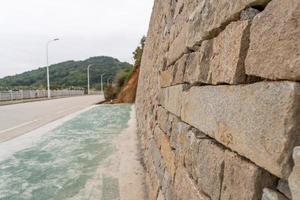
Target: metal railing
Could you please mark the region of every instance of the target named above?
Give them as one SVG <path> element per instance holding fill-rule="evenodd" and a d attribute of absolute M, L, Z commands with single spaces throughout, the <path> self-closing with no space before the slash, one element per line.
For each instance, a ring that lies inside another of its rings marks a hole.
<path fill-rule="evenodd" d="M 21 90 L 17 91 L 0 91 L 0 101 L 9 101 L 20 100 L 29 99 L 42 98 L 46 98 L 47 96 L 47 90 Z M 84 90 L 52 90 L 51 93 L 51 97 L 63 97 L 74 96 L 85 95 Z"/>

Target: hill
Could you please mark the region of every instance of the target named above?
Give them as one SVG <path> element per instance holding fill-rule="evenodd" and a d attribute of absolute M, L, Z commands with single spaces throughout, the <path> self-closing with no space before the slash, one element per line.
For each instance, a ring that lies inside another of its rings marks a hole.
<path fill-rule="evenodd" d="M 118 71 L 127 67 L 132 66 L 126 62 L 121 62 L 117 59 L 110 57 L 102 56 L 97 57 L 92 57 L 86 60 L 82 61 L 68 61 L 56 64 L 50 66 L 50 74 L 51 88 L 54 89 L 72 88 L 76 87 L 87 88 L 87 67 L 90 63 L 93 65 L 90 70 L 90 80 L 91 88 L 100 88 L 100 75 L 105 73 L 104 78 L 104 82 L 106 82 L 108 78 L 112 81 Z M 0 79 L 0 90 L 17 89 L 26 89 L 30 88 L 35 89 L 46 89 L 46 67 L 42 67 L 35 70 L 30 71 L 20 74 L 12 76 L 8 76 Z"/>

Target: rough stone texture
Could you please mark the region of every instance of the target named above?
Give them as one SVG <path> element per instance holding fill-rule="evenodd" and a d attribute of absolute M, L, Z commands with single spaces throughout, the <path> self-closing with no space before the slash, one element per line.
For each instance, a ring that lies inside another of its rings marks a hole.
<path fill-rule="evenodd" d="M 262 195 L 262 188 L 274 186 L 276 179 L 271 176 L 271 175 L 255 165 L 243 159 L 236 154 L 226 150 L 225 157 L 225 163 L 224 176 L 222 185 L 221 200 L 230 200 L 253 199 L 260 199 Z"/>
<path fill-rule="evenodd" d="M 173 184 L 173 179 L 168 173 L 166 170 L 162 184 L 162 189 L 164 196 L 166 200 L 172 200 L 176 198 L 174 198 L 175 194 L 173 188 L 172 182 Z"/>
<path fill-rule="evenodd" d="M 293 200 L 300 200 L 300 147 L 296 147 L 294 150 L 293 157 L 295 165 L 293 169 L 293 171 L 289 178 L 289 186 L 291 190 Z"/>
<path fill-rule="evenodd" d="M 161 72 L 160 77 L 161 88 L 162 87 L 166 87 L 178 84 L 182 84 L 183 82 L 183 80 L 185 68 L 187 57 L 187 55 L 183 55 L 173 66 L 170 67 L 166 70 Z"/>
<path fill-rule="evenodd" d="M 203 42 L 201 46 L 199 51 L 194 53 L 190 54 L 187 64 L 185 72 L 184 80 L 191 83 L 198 82 L 209 84 L 219 84 L 221 83 L 236 84 L 245 82 L 245 77 L 244 58 L 245 58 L 248 46 L 248 30 L 249 21 L 239 21 L 237 22 L 233 22 L 227 26 L 225 30 L 221 33 L 214 39 L 207 41 Z"/>
<path fill-rule="evenodd" d="M 263 82 L 245 86 L 193 87 L 187 92 L 184 92 L 182 107 L 181 117 L 183 121 L 194 126 L 206 134 L 214 138 L 226 146 L 236 151 L 277 176 L 286 178 L 290 172 L 291 168 L 290 156 L 297 140 L 300 138 L 298 134 L 300 114 L 299 107 L 300 99 L 300 87 L 299 83 L 287 82 L 274 83 L 270 82 Z"/>
<path fill-rule="evenodd" d="M 157 143 L 159 146 L 161 154 L 166 164 L 166 169 L 168 172 L 171 178 L 172 179 L 173 179 L 175 172 L 176 168 L 175 167 L 175 155 L 171 148 L 169 140 L 166 134 L 158 127 L 156 127 L 155 132 L 155 136 Z"/>
<path fill-rule="evenodd" d="M 210 198 L 199 192 L 196 187 L 195 184 L 192 179 L 190 179 L 188 174 L 186 170 L 183 168 L 181 168 L 177 170 L 175 181 L 175 185 L 176 197 L 178 200 L 210 200 Z"/>
<path fill-rule="evenodd" d="M 199 44 L 203 41 L 207 39 L 211 38 L 215 36 L 222 31 L 222 27 L 227 24 L 231 21 L 238 19 L 240 12 L 250 5 L 262 5 L 266 4 L 269 0 L 241 0 L 237 1 L 219 0 L 207 0 L 203 1 L 200 1 L 195 9 L 189 18 L 188 33 L 188 41 L 187 43 L 189 48 L 193 48 L 194 46 Z"/>
<path fill-rule="evenodd" d="M 177 154 L 179 153 L 177 152 L 183 151 L 182 148 L 184 147 L 180 140 L 185 137 L 185 136 L 191 128 L 188 124 L 184 123 L 183 122 L 178 120 L 179 121 L 175 121 L 175 123 L 173 123 L 171 135 L 170 139 L 171 147 L 175 149 Z"/>
<path fill-rule="evenodd" d="M 260 11 L 251 7 L 249 8 L 248 8 L 242 11 L 240 15 L 240 20 L 252 20 L 259 12 L 260 14 Z"/>
<path fill-rule="evenodd" d="M 161 91 L 161 97 L 160 101 L 161 105 L 165 108 L 170 112 L 178 116 L 180 116 L 181 110 L 181 106 L 183 89 L 183 85 L 179 85 L 170 87 L 166 88 L 163 88 Z"/>
<path fill-rule="evenodd" d="M 289 200 L 286 197 L 279 193 L 270 189 L 266 188 L 263 191 L 263 193 L 262 200 Z"/>
<path fill-rule="evenodd" d="M 164 196 L 162 192 L 163 191 L 159 191 L 159 193 L 157 199 L 158 200 L 165 200 Z"/>
<path fill-rule="evenodd" d="M 278 80 L 282 79 L 287 80 L 300 80 L 300 20 L 299 22 L 300 14 L 300 0 L 272 0 L 268 5 L 265 10 L 254 18 L 251 29 L 250 44 L 249 52 L 246 61 L 246 70 L 247 74 L 254 75 L 274 80 Z"/>
<path fill-rule="evenodd" d="M 169 132 L 168 128 L 169 130 L 168 122 L 169 124 L 168 118 L 169 120 L 169 115 L 167 110 L 160 106 L 159 106 L 157 110 L 157 121 L 160 128 L 161 129 L 165 132 L 167 133 Z"/>
<path fill-rule="evenodd" d="M 226 0 L 155 0 L 141 66 L 136 103 L 138 132 L 145 165 L 147 172 L 146 178 L 150 199 L 199 199 L 222 200 L 226 199 L 257 200 L 262 199 L 262 191 L 264 187 L 287 194 L 282 188 L 276 186 L 279 179 L 286 180 L 292 168 L 292 148 L 300 143 L 299 128 L 300 97 L 299 90 L 299 83 L 282 81 L 262 82 L 249 85 L 249 83 L 261 81 L 271 72 L 277 76 L 275 80 L 292 75 L 288 66 L 297 66 L 298 40 L 298 17 L 299 3 L 294 0 L 242 0 L 238 1 Z M 296 181 L 295 168 L 290 180 L 294 193 L 298 191 Z M 257 61 L 257 68 L 244 64 L 247 56 L 250 64 Z M 270 48 L 271 39 L 277 45 L 284 41 L 281 47 Z M 249 73 L 251 68 L 255 73 Z M 270 2 L 265 10 L 264 6 Z M 265 64 L 272 63 L 271 67 Z"/>
<path fill-rule="evenodd" d="M 185 165 L 187 169 L 192 176 L 194 180 L 197 180 L 197 185 L 198 189 L 204 192 L 213 200 L 220 200 L 220 195 L 224 173 L 224 150 L 216 145 L 212 140 L 205 139 L 203 140 L 198 140 L 198 141 L 194 138 L 187 154 L 185 158 Z"/>
<path fill-rule="evenodd" d="M 187 42 L 188 23 L 190 14 L 193 10 L 198 4 L 200 0 L 180 0 L 176 1 L 172 0 L 171 11 L 173 11 L 173 18 L 168 23 L 173 25 L 170 27 L 169 44 L 169 48 L 167 52 L 166 53 L 166 61 L 167 61 L 166 65 L 168 66 L 172 64 L 180 58 L 183 54 L 188 52 L 188 49 L 186 44 Z"/>

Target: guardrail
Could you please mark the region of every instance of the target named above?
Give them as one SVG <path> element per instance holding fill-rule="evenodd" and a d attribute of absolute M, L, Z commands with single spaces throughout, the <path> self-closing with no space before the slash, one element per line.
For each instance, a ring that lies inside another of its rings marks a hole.
<path fill-rule="evenodd" d="M 0 91 L 0 101 L 9 101 L 20 100 L 29 99 L 42 98 L 46 98 L 47 96 L 47 91 L 45 90 L 20 90 L 18 91 Z M 51 97 L 63 97 L 74 96 L 85 95 L 84 90 L 51 90 Z"/>

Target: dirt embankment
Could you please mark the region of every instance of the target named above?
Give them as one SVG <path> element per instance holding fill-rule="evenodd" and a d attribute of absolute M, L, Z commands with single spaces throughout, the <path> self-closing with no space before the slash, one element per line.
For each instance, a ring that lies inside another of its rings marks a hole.
<path fill-rule="evenodd" d="M 137 88 L 138 82 L 139 73 L 140 69 L 140 66 L 136 66 L 129 80 L 125 86 L 123 88 L 119 94 L 116 100 L 115 99 L 115 103 L 134 103 L 135 101 Z"/>

